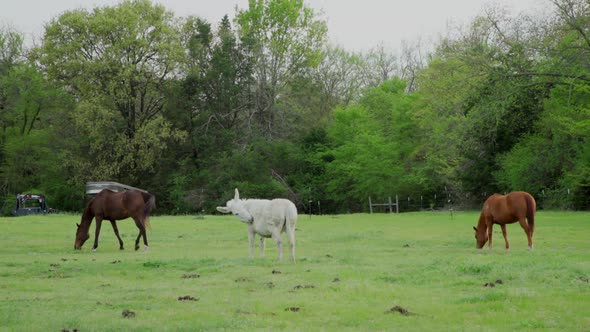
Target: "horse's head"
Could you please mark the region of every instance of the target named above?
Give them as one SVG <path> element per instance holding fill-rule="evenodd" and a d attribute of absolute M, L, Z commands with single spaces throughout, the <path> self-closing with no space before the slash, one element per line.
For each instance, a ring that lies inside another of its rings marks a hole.
<path fill-rule="evenodd" d="M 488 239 L 488 236 L 485 228 L 484 227 L 481 231 L 477 229 L 479 228 L 474 227 L 473 228 L 475 231 L 476 244 L 476 248 L 480 249 L 484 246 Z"/>
<path fill-rule="evenodd" d="M 235 191 L 235 195 L 233 199 L 226 202 L 226 207 L 217 207 L 217 211 L 224 213 L 231 213 L 237 217 L 241 221 L 247 223 L 251 223 L 253 220 L 253 218 L 240 199 L 238 190 L 236 187 Z"/>
<path fill-rule="evenodd" d="M 77 225 L 76 238 L 75 242 L 74 249 L 79 250 L 80 250 L 83 245 L 89 238 L 89 231 L 88 233 L 89 228 L 87 227 L 81 227 L 80 224 L 75 224 Z"/>

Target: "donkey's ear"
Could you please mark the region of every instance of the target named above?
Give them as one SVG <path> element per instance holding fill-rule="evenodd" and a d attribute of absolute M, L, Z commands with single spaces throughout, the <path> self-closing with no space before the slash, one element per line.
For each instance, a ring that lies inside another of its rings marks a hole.
<path fill-rule="evenodd" d="M 477 232 L 477 228 L 475 227 L 472 228 Z"/>
<path fill-rule="evenodd" d="M 234 200 L 237 200 L 235 201 L 239 200 L 239 192 L 237 188 L 235 188 L 235 191 Z"/>
<path fill-rule="evenodd" d="M 230 211 L 225 207 L 219 207 L 218 205 L 217 209 L 219 212 L 226 213 L 230 213 Z"/>

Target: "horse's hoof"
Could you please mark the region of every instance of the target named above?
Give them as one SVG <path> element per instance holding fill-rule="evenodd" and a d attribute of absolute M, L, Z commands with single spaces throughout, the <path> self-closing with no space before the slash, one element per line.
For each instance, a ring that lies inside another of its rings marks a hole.
<path fill-rule="evenodd" d="M 144 246 L 144 251 L 147 252 L 148 250 L 148 246 Z"/>
<path fill-rule="evenodd" d="M 96 252 L 96 250 L 98 249 L 94 248 L 93 247 L 92 252 Z"/>

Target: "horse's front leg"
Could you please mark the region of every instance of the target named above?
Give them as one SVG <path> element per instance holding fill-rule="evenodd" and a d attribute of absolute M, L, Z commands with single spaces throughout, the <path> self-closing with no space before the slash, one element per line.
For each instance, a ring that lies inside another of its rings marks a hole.
<path fill-rule="evenodd" d="M 124 249 L 124 245 L 119 233 L 117 225 L 115 220 L 110 220 L 112 227 L 117 238 L 119 242 L 120 246 L 120 250 L 122 250 Z"/>
<path fill-rule="evenodd" d="M 506 224 L 501 224 L 502 233 L 505 240 L 506 250 L 509 250 L 509 243 L 507 235 Z"/>
<path fill-rule="evenodd" d="M 248 232 L 249 250 L 249 257 L 252 258 L 254 257 L 254 245 L 255 233 L 254 228 L 251 224 L 249 225 L 248 226 Z"/>
<path fill-rule="evenodd" d="M 98 246 L 98 240 L 100 232 L 102 221 L 102 216 L 96 216 L 95 237 L 94 245 L 92 250 L 95 252 Z"/>
<path fill-rule="evenodd" d="M 488 243 L 489 249 L 492 249 L 493 244 L 492 243 L 493 227 L 493 223 L 490 223 L 487 228 L 488 234 Z"/>

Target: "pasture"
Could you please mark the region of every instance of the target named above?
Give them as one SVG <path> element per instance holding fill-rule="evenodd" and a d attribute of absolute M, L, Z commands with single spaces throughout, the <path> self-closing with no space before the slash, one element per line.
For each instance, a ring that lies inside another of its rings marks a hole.
<path fill-rule="evenodd" d="M 337 331 L 590 331 L 590 213 L 539 211 L 536 218 L 535 249 L 529 252 L 525 234 L 518 224 L 507 225 L 511 251 L 504 250 L 500 226 L 494 229 L 495 244 L 493 249 L 476 250 L 473 226 L 477 224 L 478 212 L 456 212 L 452 219 L 448 212 L 322 216 L 300 215 L 297 227 L 296 265 L 287 260 L 276 262 L 276 247 L 268 241 L 265 258 L 260 258 L 256 247 L 254 259 L 248 259 L 247 227 L 232 216 L 151 216 L 152 231 L 148 233 L 150 248 L 148 252 L 132 250 L 138 230 L 131 219 L 117 222 L 126 248 L 122 252 L 109 224 L 103 225 L 98 251 L 91 252 L 92 241 L 88 241 L 80 251 L 74 251 L 75 223 L 80 221 L 80 215 L 50 215 L 0 219 L 0 330 L 13 331 L 140 331 L 219 330 L 242 331 L 260 330 Z"/>

